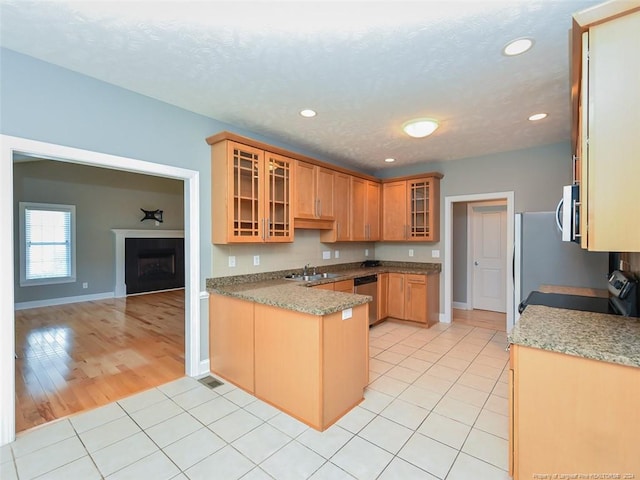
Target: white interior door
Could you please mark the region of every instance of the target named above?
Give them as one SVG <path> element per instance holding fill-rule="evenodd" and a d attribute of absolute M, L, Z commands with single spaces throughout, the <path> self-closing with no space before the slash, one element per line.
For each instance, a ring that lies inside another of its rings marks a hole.
<path fill-rule="evenodd" d="M 506 204 L 470 204 L 471 218 L 471 238 L 472 246 L 471 250 L 472 274 L 473 283 L 472 288 L 473 308 L 501 312 L 506 312 L 506 255 L 507 247 L 506 243 L 507 235 L 506 229 L 507 219 Z"/>

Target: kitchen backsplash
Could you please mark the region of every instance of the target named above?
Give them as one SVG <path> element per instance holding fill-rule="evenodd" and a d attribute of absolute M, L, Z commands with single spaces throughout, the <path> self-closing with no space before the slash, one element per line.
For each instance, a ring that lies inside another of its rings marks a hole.
<path fill-rule="evenodd" d="M 295 241 L 291 243 L 248 244 L 234 245 L 213 245 L 213 277 L 218 277 L 266 272 L 301 268 L 308 264 L 315 266 L 321 271 L 323 266 L 344 263 L 361 262 L 367 259 L 375 259 L 375 248 L 374 243 L 349 243 L 325 244 L 320 242 L 320 232 L 316 230 L 307 230 L 297 229 L 295 233 Z M 229 256 L 235 257 L 235 267 L 229 267 Z M 254 266 L 254 256 L 259 256 L 259 265 Z M 324 252 L 329 252 L 330 259 L 323 259 Z M 368 250 L 368 257 L 365 256 L 365 250 Z M 336 252 L 340 255 L 336 259 Z"/>

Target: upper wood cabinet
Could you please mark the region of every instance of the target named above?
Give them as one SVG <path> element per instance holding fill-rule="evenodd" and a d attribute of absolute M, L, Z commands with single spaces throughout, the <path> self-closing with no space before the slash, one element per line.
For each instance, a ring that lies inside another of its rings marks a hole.
<path fill-rule="evenodd" d="M 640 14 L 638 2 L 608 2 L 600 6 L 574 15 L 573 48 L 573 82 L 574 136 L 579 163 L 580 203 L 581 245 L 588 250 L 634 252 L 640 251 L 640 190 L 637 185 L 640 174 L 640 136 L 638 132 L 640 124 L 640 57 L 637 53 L 637 47 L 640 43 Z M 633 4 L 636 11 L 623 11 Z"/>
<path fill-rule="evenodd" d="M 384 182 L 382 186 L 382 241 L 428 241 L 435 242 L 439 241 L 439 215 L 440 211 L 439 204 L 440 190 L 439 185 L 442 175 L 434 173 L 421 178 L 399 179 L 392 181 Z"/>
<path fill-rule="evenodd" d="M 334 220 L 334 171 L 320 166 L 297 160 L 295 163 L 296 172 L 295 173 L 296 184 L 295 193 L 295 209 L 294 214 L 295 218 L 323 220 Z"/>
<path fill-rule="evenodd" d="M 351 177 L 351 240 L 358 241 L 376 241 L 380 240 L 380 184 L 366 179 L 355 177 Z"/>
<path fill-rule="evenodd" d="M 214 244 L 276 242 L 293 242 L 293 214 L 291 201 L 292 174 L 295 160 L 248 145 L 226 140 L 212 144 L 212 188 L 211 192 L 212 204 L 212 240 Z"/>
<path fill-rule="evenodd" d="M 339 172 L 335 172 L 334 179 L 334 195 L 333 204 L 335 221 L 331 230 L 323 230 L 320 237 L 322 242 L 329 243 L 347 241 L 351 240 L 350 207 L 351 203 L 350 199 L 351 185 L 351 175 Z"/>

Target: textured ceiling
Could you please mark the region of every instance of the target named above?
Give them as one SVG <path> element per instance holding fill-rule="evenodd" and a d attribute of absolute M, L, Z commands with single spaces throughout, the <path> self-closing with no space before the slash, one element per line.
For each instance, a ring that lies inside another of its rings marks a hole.
<path fill-rule="evenodd" d="M 360 170 L 373 171 L 431 161 L 445 161 L 559 142 L 570 137 L 568 32 L 572 13 L 596 4 L 601 0 L 420 1 L 290 2 L 259 1 L 255 2 L 116 1 L 106 2 L 37 2 L 0 0 L 0 45 L 204 115 L 299 147 Z M 431 137 L 411 140 L 401 130 L 401 124 L 408 119 L 425 116 L 439 119 L 442 125 Z M 535 39 L 534 49 L 518 57 L 504 57 L 500 50 L 509 40 L 526 36 Z M 319 111 L 316 118 L 304 119 L 297 113 L 304 107 Z M 527 121 L 528 115 L 547 111 L 548 118 L 538 122 Z M 382 162 L 386 156 L 398 159 L 393 165 Z"/>

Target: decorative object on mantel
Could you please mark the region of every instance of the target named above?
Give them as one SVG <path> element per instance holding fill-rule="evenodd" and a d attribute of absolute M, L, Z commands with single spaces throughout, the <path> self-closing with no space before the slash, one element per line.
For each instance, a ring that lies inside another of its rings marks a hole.
<path fill-rule="evenodd" d="M 141 219 L 141 222 L 145 220 L 154 220 L 161 223 L 163 222 L 163 211 L 158 209 L 158 210 L 149 211 L 141 208 L 140 210 L 144 212 L 145 216 Z"/>

